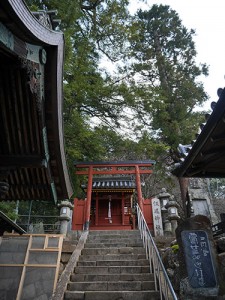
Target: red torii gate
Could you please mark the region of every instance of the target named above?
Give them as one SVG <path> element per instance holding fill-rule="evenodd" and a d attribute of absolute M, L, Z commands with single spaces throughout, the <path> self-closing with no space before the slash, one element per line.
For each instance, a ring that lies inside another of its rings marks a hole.
<path fill-rule="evenodd" d="M 156 161 L 150 160 L 144 161 L 136 161 L 114 162 L 76 162 L 74 165 L 76 169 L 84 169 L 82 170 L 76 170 L 75 173 L 77 175 L 88 175 L 87 196 L 87 203 L 84 228 L 85 230 L 89 229 L 90 220 L 91 202 L 92 191 L 93 175 L 131 175 L 135 175 L 137 192 L 138 200 L 138 204 L 143 212 L 143 200 L 142 195 L 140 175 L 143 174 L 150 174 L 153 172 L 151 168 Z"/>

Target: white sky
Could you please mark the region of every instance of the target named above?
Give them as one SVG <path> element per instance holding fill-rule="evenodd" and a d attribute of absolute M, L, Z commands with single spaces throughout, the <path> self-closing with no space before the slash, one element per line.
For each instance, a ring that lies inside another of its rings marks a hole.
<path fill-rule="evenodd" d="M 204 85 L 205 90 L 209 96 L 211 98 L 204 107 L 206 109 L 210 109 L 210 102 L 218 100 L 217 91 L 219 87 L 223 88 L 225 85 L 225 11 L 225 0 L 217 0 L 213 1 L 201 0 L 147 0 L 148 6 L 143 7 L 138 0 L 131 0 L 132 4 L 132 9 L 139 8 L 149 8 L 154 4 L 159 4 L 168 5 L 178 13 L 183 25 L 189 29 L 193 28 L 196 32 L 196 35 L 194 39 L 198 55 L 197 56 L 197 62 L 206 63 L 209 67 L 209 76 L 201 79 Z"/>

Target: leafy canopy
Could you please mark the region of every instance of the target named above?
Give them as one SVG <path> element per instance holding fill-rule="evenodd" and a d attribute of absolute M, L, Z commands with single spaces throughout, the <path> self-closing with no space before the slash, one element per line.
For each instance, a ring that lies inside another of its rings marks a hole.
<path fill-rule="evenodd" d="M 202 121 L 203 114 L 195 111 L 196 106 L 202 105 L 207 98 L 202 83 L 197 79 L 202 75 L 207 75 L 208 70 L 205 64 L 197 65 L 195 59 L 197 55 L 193 38 L 195 32 L 186 28 L 182 23 L 177 13 L 167 5 L 153 5 L 148 11 L 140 10 L 132 17 L 128 9 L 129 0 L 70 0 L 66 1 L 52 0 L 26 0 L 34 9 L 57 9 L 65 39 L 64 90 L 64 114 L 66 150 L 72 175 L 73 173 L 73 160 L 148 159 L 155 159 L 164 174 L 168 177 L 167 166 L 177 160 L 177 145 L 190 143 L 197 131 L 198 124 Z M 110 62 L 110 68 L 103 67 L 103 61 Z"/>

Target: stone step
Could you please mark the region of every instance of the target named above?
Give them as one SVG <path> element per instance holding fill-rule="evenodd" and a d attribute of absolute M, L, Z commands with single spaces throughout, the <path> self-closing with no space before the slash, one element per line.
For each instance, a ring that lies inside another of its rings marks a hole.
<path fill-rule="evenodd" d="M 77 274 L 97 274 L 101 275 L 106 274 L 131 274 L 144 273 L 148 273 L 151 271 L 150 270 L 149 266 L 77 266 L 76 268 L 75 266 L 74 273 Z"/>
<path fill-rule="evenodd" d="M 153 291 L 88 291 L 84 292 L 78 291 L 67 291 L 66 290 L 64 299 L 67 300 L 75 300 L 73 299 L 80 300 L 159 300 L 160 296 L 159 292 Z"/>
<path fill-rule="evenodd" d="M 132 241 L 128 242 L 119 242 L 115 243 L 108 241 L 110 242 L 104 243 L 88 243 L 88 241 L 85 245 L 85 248 L 111 248 L 128 247 L 143 247 L 143 246 L 142 242 L 136 243 Z"/>
<path fill-rule="evenodd" d="M 100 237 L 95 238 L 87 239 L 87 243 L 122 243 L 131 243 L 129 242 L 136 243 L 143 243 L 140 237 L 134 237 L 118 238 L 114 237 L 114 238 L 109 237 L 105 238 L 103 238 L 99 236 Z"/>
<path fill-rule="evenodd" d="M 62 252 L 65 253 L 72 253 L 75 249 L 77 245 L 77 241 L 63 241 L 62 248 Z"/>
<path fill-rule="evenodd" d="M 100 225 L 96 225 L 94 224 L 90 225 L 90 226 L 89 230 L 92 231 L 108 231 L 109 227 L 111 232 L 112 229 L 113 231 L 116 230 L 129 231 L 133 230 L 132 225 L 130 224 L 125 225 L 121 225 L 121 222 L 117 223 L 114 222 L 110 224 L 110 227 L 108 224 Z"/>
<path fill-rule="evenodd" d="M 115 235 L 124 236 L 124 237 L 127 236 L 136 235 L 140 235 L 140 234 L 139 230 L 123 230 L 125 231 L 121 230 L 90 230 L 89 233 L 89 237 L 94 236 L 100 235 L 103 236 Z"/>
<path fill-rule="evenodd" d="M 141 259 L 139 260 L 110 260 L 86 261 L 78 261 L 77 266 L 147 266 L 149 265 L 149 261 L 146 259 Z"/>
<path fill-rule="evenodd" d="M 89 281 L 91 282 L 70 282 L 67 287 L 68 290 L 77 291 L 135 291 L 150 290 L 154 290 L 155 286 L 153 281 L 107 281 L 95 282 Z"/>
<path fill-rule="evenodd" d="M 83 255 L 112 255 L 117 254 L 115 255 L 122 254 L 130 255 L 133 254 L 145 254 L 145 251 L 143 247 L 123 247 L 117 248 L 112 247 L 110 248 L 84 248 L 81 253 Z"/>
<path fill-rule="evenodd" d="M 155 291 L 154 276 L 150 271 L 149 261 L 146 258 L 146 254 L 141 240 L 139 231 L 124 231 L 118 230 L 110 231 L 102 230 L 100 231 L 90 231 L 87 241 L 84 248 L 81 252 L 79 259 L 73 273 L 70 277 L 70 281 L 67 286 L 67 291 L 65 292 L 64 299 L 93 300 L 160 300 L 159 293 Z"/>
<path fill-rule="evenodd" d="M 130 239 L 130 238 L 134 239 L 136 238 L 140 238 L 140 233 L 138 232 L 134 234 L 120 235 L 122 234 L 104 234 L 90 235 L 88 236 L 88 240 L 106 239 L 119 239 L 121 240 L 126 239 Z"/>
<path fill-rule="evenodd" d="M 82 255 L 79 257 L 79 261 L 100 261 L 107 260 L 105 261 L 112 260 L 123 260 L 125 261 L 130 260 L 134 260 L 145 259 L 146 257 L 146 255 L 144 254 L 128 254 L 130 255 L 124 254 L 108 254 L 106 255 Z"/>
<path fill-rule="evenodd" d="M 140 273 L 138 274 L 106 274 L 102 275 L 90 274 L 72 274 L 70 280 L 72 282 L 92 281 L 90 282 L 98 281 L 153 281 L 154 279 L 154 274 L 150 273 Z"/>

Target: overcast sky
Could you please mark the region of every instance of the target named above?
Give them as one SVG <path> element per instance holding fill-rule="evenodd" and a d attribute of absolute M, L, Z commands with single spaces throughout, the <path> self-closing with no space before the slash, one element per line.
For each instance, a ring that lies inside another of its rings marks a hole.
<path fill-rule="evenodd" d="M 206 63 L 209 67 L 209 76 L 206 78 L 201 78 L 205 89 L 210 98 L 210 99 L 204 107 L 206 109 L 210 109 L 210 102 L 218 100 L 217 93 L 217 89 L 220 87 L 225 87 L 225 13 L 225 0 L 217 0 L 213 1 L 199 0 L 147 0 L 148 6 L 149 7 L 154 4 L 161 4 L 168 5 L 178 13 L 183 25 L 189 29 L 195 29 L 196 35 L 194 39 L 198 55 L 197 56 L 197 62 Z M 131 9 L 141 8 L 140 4 L 138 0 L 132 0 L 133 4 Z"/>

